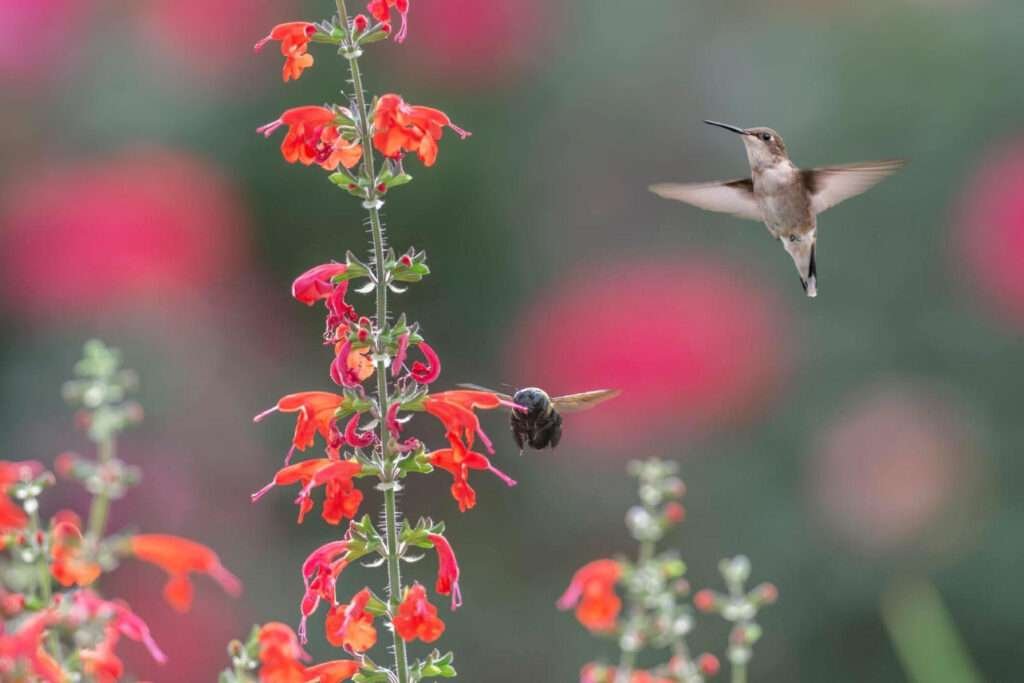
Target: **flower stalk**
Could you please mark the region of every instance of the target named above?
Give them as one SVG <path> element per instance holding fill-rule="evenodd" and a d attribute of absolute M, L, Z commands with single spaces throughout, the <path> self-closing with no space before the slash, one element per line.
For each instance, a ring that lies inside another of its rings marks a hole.
<path fill-rule="evenodd" d="M 385 239 L 383 222 L 380 215 L 381 200 L 378 196 L 374 155 L 371 144 L 370 113 L 363 84 L 359 61 L 361 50 L 354 36 L 354 29 L 348 15 L 345 0 L 336 0 L 339 24 L 345 35 L 338 52 L 347 60 L 356 108 L 356 123 L 364 148 L 361 168 L 367 196 L 362 205 L 368 210 L 373 246 L 373 277 L 375 284 L 376 323 L 379 330 L 383 330 L 388 320 L 387 292 L 388 288 L 384 249 Z M 388 447 L 390 442 L 387 421 L 382 418 L 390 408 L 387 375 L 388 359 L 379 347 L 376 354 L 377 393 L 376 402 L 380 413 L 379 430 L 383 467 L 381 486 L 384 498 L 387 559 L 389 608 L 392 616 L 400 603 L 402 591 L 396 493 L 400 487 L 391 453 Z M 405 641 L 393 630 L 393 645 L 396 674 L 399 683 L 409 683 L 409 673 Z"/>

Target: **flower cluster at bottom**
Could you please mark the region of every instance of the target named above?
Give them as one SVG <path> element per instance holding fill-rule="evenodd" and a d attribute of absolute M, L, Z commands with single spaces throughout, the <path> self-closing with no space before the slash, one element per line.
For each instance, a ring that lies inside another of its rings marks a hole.
<path fill-rule="evenodd" d="M 38 461 L 0 461 L 0 681 L 17 683 L 87 681 L 94 683 L 116 683 L 128 676 L 117 650 L 123 640 L 139 643 L 161 665 L 168 660 L 145 621 L 123 601 L 102 598 L 97 584 L 129 557 L 154 565 L 168 575 L 163 596 L 176 611 L 187 612 L 193 603 L 193 574 L 206 574 L 233 596 L 241 591 L 240 581 L 223 566 L 215 551 L 188 539 L 162 534 L 106 533 L 109 505 L 139 481 L 139 472 L 116 455 L 116 438 L 120 432 L 141 419 L 142 409 L 124 396 L 137 383 L 133 372 L 121 369 L 119 353 L 97 341 L 87 342 L 83 359 L 75 367 L 77 378 L 64 385 L 65 399 L 80 407 L 76 421 L 96 447 L 96 458 L 67 452 L 57 457 L 54 469 L 61 478 L 79 482 L 92 497 L 86 522 L 72 510 L 58 510 L 44 523 L 40 510 L 40 495 L 58 479 Z"/>

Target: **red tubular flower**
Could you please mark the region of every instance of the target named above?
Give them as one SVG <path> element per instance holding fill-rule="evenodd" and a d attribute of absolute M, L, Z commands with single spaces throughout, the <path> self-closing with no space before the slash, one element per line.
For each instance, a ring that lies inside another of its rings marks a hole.
<path fill-rule="evenodd" d="M 460 570 L 453 550 L 449 542 L 444 536 L 436 534 L 428 534 L 428 538 L 433 544 L 438 556 L 438 574 L 435 589 L 438 594 L 445 595 L 451 595 L 451 608 L 453 612 L 462 605 L 462 597 L 459 582 Z"/>
<path fill-rule="evenodd" d="M 281 146 L 282 156 L 290 163 L 300 163 L 307 166 L 316 163 L 327 170 L 336 170 L 339 164 L 347 168 L 353 168 L 362 157 L 362 147 L 356 140 L 348 141 L 341 137 L 336 122 L 337 117 L 334 111 L 321 106 L 303 106 L 286 110 L 280 118 L 257 129 L 258 132 L 268 137 L 281 126 L 287 126 L 288 130 Z"/>
<path fill-rule="evenodd" d="M 363 495 L 354 485 L 353 478 L 362 471 L 362 465 L 354 460 L 336 460 L 328 458 L 308 460 L 285 467 L 279 470 L 272 481 L 250 496 L 253 502 L 257 501 L 270 490 L 276 486 L 285 486 L 301 482 L 302 487 L 295 501 L 299 508 L 298 523 L 302 523 L 306 514 L 315 506 L 310 494 L 316 486 L 327 485 L 322 516 L 329 523 L 336 525 L 344 518 L 354 518 L 363 499 Z"/>
<path fill-rule="evenodd" d="M 64 683 L 67 679 L 60 666 L 44 651 L 42 641 L 46 630 L 55 620 L 55 616 L 50 610 L 37 613 L 23 621 L 18 630 L 9 635 L 0 631 L 0 673 L 10 673 L 12 668 L 20 663 L 28 666 L 28 672 L 37 677 L 30 680 L 39 680 L 48 683 Z"/>
<path fill-rule="evenodd" d="M 436 353 L 426 342 L 420 342 L 418 346 L 427 361 L 426 365 L 420 361 L 415 361 L 411 369 L 410 374 L 414 380 L 421 384 L 429 384 L 435 381 L 439 378 L 441 371 L 441 364 L 439 356 Z"/>
<path fill-rule="evenodd" d="M 401 404 L 396 402 L 391 404 L 387 411 L 385 420 L 389 432 L 395 439 L 399 439 L 401 435 L 402 425 L 403 421 L 408 418 L 399 419 L 398 414 L 401 408 Z"/>
<path fill-rule="evenodd" d="M 606 558 L 589 563 L 577 571 L 573 577 L 569 587 L 557 603 L 559 609 L 566 610 L 576 607 L 576 618 L 588 629 L 595 632 L 606 632 L 614 629 L 621 609 L 621 601 L 613 589 L 623 573 L 619 563 Z"/>
<path fill-rule="evenodd" d="M 161 664 L 166 662 L 167 658 L 154 640 L 147 624 L 122 601 L 106 601 L 90 590 L 80 590 L 73 594 L 71 615 L 80 620 L 102 619 L 107 621 L 108 627 L 114 632 L 106 634 L 108 645 L 111 651 L 118 637 L 122 636 L 144 645 L 153 659 Z M 110 653 L 98 652 L 94 657 L 96 666 L 113 663 L 108 661 Z"/>
<path fill-rule="evenodd" d="M 395 36 L 395 41 L 399 43 L 403 42 L 407 34 L 407 17 L 409 9 L 409 0 L 370 0 L 367 6 L 368 12 L 379 22 L 384 22 L 390 24 L 391 20 L 390 14 L 390 10 L 393 6 L 401 18 L 401 24 L 398 32 Z"/>
<path fill-rule="evenodd" d="M 303 563 L 302 572 L 304 587 L 304 594 L 300 604 L 301 621 L 298 633 L 300 640 L 304 643 L 307 639 L 306 624 L 309 616 L 315 612 L 322 599 L 332 605 L 335 601 L 335 589 L 337 578 L 347 565 L 348 540 L 329 542 L 313 551 Z"/>
<path fill-rule="evenodd" d="M 458 438 L 450 438 L 450 448 L 436 450 L 428 455 L 432 465 L 445 470 L 452 474 L 454 480 L 451 490 L 453 496 L 459 505 L 460 511 L 464 512 L 474 507 L 476 503 L 476 493 L 468 481 L 469 470 L 487 470 L 499 477 L 508 486 L 517 485 L 514 480 L 494 466 L 485 455 L 466 449 Z"/>
<path fill-rule="evenodd" d="M 424 400 L 424 410 L 440 419 L 446 431 L 446 437 L 450 440 L 454 439 L 460 441 L 468 449 L 473 446 L 475 435 L 479 435 L 490 453 L 494 453 L 493 445 L 481 428 L 479 420 L 473 412 L 473 408 L 492 409 L 501 406 L 501 398 L 490 392 L 470 390 L 457 390 L 428 395 Z"/>
<path fill-rule="evenodd" d="M 395 631 L 402 639 L 408 642 L 418 638 L 425 643 L 430 643 L 436 641 L 444 631 L 445 625 L 437 616 L 437 608 L 429 603 L 425 590 L 422 585 L 417 582 L 407 590 L 403 599 L 393 620 Z"/>
<path fill-rule="evenodd" d="M 315 433 L 319 432 L 326 442 L 332 439 L 331 429 L 335 422 L 335 414 L 345 401 L 343 396 L 327 392 L 312 391 L 286 395 L 279 400 L 276 406 L 256 416 L 253 421 L 258 422 L 272 412 L 298 412 L 292 445 L 285 459 L 285 464 L 288 464 L 295 450 L 303 451 L 314 444 Z"/>
<path fill-rule="evenodd" d="M 375 433 L 371 430 L 359 432 L 359 422 L 361 415 L 360 413 L 355 413 L 346 425 L 344 436 L 347 443 L 354 448 L 365 448 L 373 444 L 376 438 Z"/>
<path fill-rule="evenodd" d="M 438 152 L 437 142 L 441 139 L 444 127 L 449 127 L 463 139 L 469 136 L 468 132 L 454 125 L 445 113 L 429 107 L 408 105 L 398 94 L 387 94 L 380 97 L 373 113 L 373 143 L 375 148 L 385 156 L 391 158 L 400 158 L 404 152 L 416 152 L 423 164 L 429 167 L 435 163 Z"/>
<path fill-rule="evenodd" d="M 291 290 L 292 296 L 297 300 L 309 306 L 320 300 L 328 299 L 338 286 L 331 281 L 336 276 L 342 274 L 348 269 L 346 264 L 332 262 L 319 265 L 309 269 L 296 278 L 293 282 Z M 339 284 L 347 285 L 347 281 Z"/>
<path fill-rule="evenodd" d="M 224 590 L 233 596 L 241 593 L 241 581 L 222 565 L 216 553 L 204 545 L 177 536 L 156 534 L 134 535 L 129 541 L 130 552 L 142 560 L 157 565 L 170 575 L 164 590 L 164 597 L 171 606 L 181 612 L 189 611 L 192 601 L 193 587 L 188 574 L 195 572 L 207 574 L 222 586 Z"/>
<path fill-rule="evenodd" d="M 38 461 L 0 461 L 0 531 L 22 529 L 28 524 L 28 518 L 24 511 L 7 497 L 6 492 L 13 484 L 33 479 L 43 471 L 43 466 Z"/>
<path fill-rule="evenodd" d="M 396 353 L 392 362 L 391 371 L 392 377 L 397 377 L 401 371 L 406 359 L 409 343 L 409 334 L 405 333 L 400 336 L 397 341 Z"/>
<path fill-rule="evenodd" d="M 81 587 L 89 585 L 98 578 L 102 570 L 99 564 L 82 557 L 82 548 L 84 540 L 77 524 L 70 521 L 58 521 L 53 528 L 51 538 L 51 573 L 58 583 L 66 587 L 76 584 Z"/>
<path fill-rule="evenodd" d="M 365 610 L 371 596 L 369 588 L 365 588 L 354 596 L 349 605 L 341 604 L 333 606 L 328 613 L 325 626 L 327 639 L 333 646 L 345 648 L 348 652 L 364 653 L 373 647 L 377 640 L 377 633 L 373 623 L 374 616 Z"/>
<path fill-rule="evenodd" d="M 311 67 L 314 62 L 313 56 L 308 53 L 308 47 L 311 37 L 317 32 L 314 24 L 307 22 L 289 22 L 276 25 L 267 36 L 262 39 L 254 46 L 254 50 L 258 52 L 267 43 L 273 40 L 281 41 L 281 53 L 285 58 L 282 74 L 284 82 L 300 77 L 304 69 Z"/>

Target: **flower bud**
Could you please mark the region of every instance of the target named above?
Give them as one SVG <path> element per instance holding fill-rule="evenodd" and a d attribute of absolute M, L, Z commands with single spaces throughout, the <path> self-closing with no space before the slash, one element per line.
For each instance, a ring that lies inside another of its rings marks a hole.
<path fill-rule="evenodd" d="M 704 676 L 714 677 L 720 672 L 720 663 L 717 657 L 708 653 L 704 653 L 697 658 L 697 667 Z"/>
<path fill-rule="evenodd" d="M 717 599 L 713 591 L 708 589 L 704 589 L 697 592 L 694 596 L 693 601 L 694 605 L 699 611 L 707 613 L 714 611 L 717 601 Z"/>

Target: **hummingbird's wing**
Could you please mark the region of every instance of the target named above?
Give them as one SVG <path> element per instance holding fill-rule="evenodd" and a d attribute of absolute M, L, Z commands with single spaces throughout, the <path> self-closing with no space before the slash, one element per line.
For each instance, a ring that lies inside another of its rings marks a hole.
<path fill-rule="evenodd" d="M 907 163 L 903 160 L 884 160 L 818 168 L 802 171 L 802 175 L 805 187 L 811 198 L 811 209 L 817 215 L 845 200 L 865 192 L 885 178 L 900 169 Z"/>
<path fill-rule="evenodd" d="M 748 178 L 736 180 L 686 184 L 668 183 L 655 184 L 649 187 L 650 191 L 664 198 L 682 201 L 706 210 L 727 213 L 743 218 L 759 221 L 764 219 L 755 199 L 752 180 Z"/>

